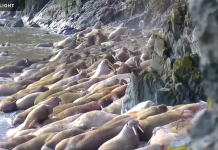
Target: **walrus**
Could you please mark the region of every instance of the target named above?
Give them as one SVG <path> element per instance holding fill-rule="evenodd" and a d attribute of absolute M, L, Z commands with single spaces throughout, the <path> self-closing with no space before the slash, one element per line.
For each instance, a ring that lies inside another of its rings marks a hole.
<path fill-rule="evenodd" d="M 16 101 L 16 106 L 17 110 L 24 110 L 29 108 L 33 106 L 34 106 L 34 102 L 37 96 L 40 96 L 38 95 L 42 94 L 42 92 L 36 92 L 38 93 L 27 94 L 29 95 L 25 96 L 22 98 Z"/>
<path fill-rule="evenodd" d="M 109 124 L 111 125 L 106 125 L 106 124 L 94 130 L 89 131 L 83 134 L 78 135 L 71 138 L 70 138 L 67 146 L 65 150 L 96 150 L 103 144 L 109 140 L 113 138 L 119 134 L 123 128 L 126 123 L 132 119 L 131 117 L 127 117 L 116 122 Z M 62 142 L 60 142 L 57 146 L 60 144 L 62 144 Z"/>
<path fill-rule="evenodd" d="M 131 150 L 138 148 L 139 144 L 139 140 L 138 135 L 136 130 L 139 128 L 143 132 L 144 132 L 140 126 L 139 127 L 139 122 L 136 120 L 130 120 L 123 128 L 121 132 L 115 137 L 108 141 L 103 144 L 98 150 Z"/>
<path fill-rule="evenodd" d="M 56 145 L 55 149 L 58 150 L 65 150 L 67 146 L 69 141 L 70 141 L 71 137 L 69 138 L 67 138 L 61 141 Z"/>
<path fill-rule="evenodd" d="M 19 114 L 14 118 L 13 123 L 14 125 L 23 123 L 30 112 L 31 112 L 37 107 L 39 106 L 36 105 L 32 107 Z M 42 104 L 48 105 L 52 108 L 54 109 L 56 107 L 60 105 L 61 99 L 56 97 L 53 97 L 40 103 L 39 105 Z"/>
<path fill-rule="evenodd" d="M 114 89 L 120 86 L 121 85 L 113 85 L 115 86 L 106 87 L 108 88 L 103 88 L 97 91 L 95 92 L 97 93 L 91 94 L 90 93 L 80 98 L 79 98 L 72 103 L 75 104 L 80 105 L 93 101 L 97 101 L 103 97 L 108 94 Z"/>
<path fill-rule="evenodd" d="M 110 36 L 109 34 L 108 39 L 112 39 L 116 37 L 117 36 L 124 35 L 127 30 L 127 27 L 118 27 L 117 29 L 110 33 Z"/>
<path fill-rule="evenodd" d="M 27 67 L 31 66 L 31 63 L 29 59 L 24 59 L 26 58 L 23 59 L 18 61 L 12 62 L 6 65 L 7 66 L 18 66 Z M 15 71 L 15 73 L 16 73 L 16 72 Z"/>
<path fill-rule="evenodd" d="M 126 47 L 122 47 L 116 55 L 114 56 L 116 60 L 123 62 L 126 62 L 130 57 L 128 53 L 128 49 Z"/>
<path fill-rule="evenodd" d="M 73 103 L 76 99 L 81 97 L 87 94 L 87 92 L 81 92 L 77 93 L 66 93 L 58 97 L 61 99 L 61 104 Z"/>
<path fill-rule="evenodd" d="M 0 143 L 0 149 L 12 149 L 19 145 L 29 141 L 37 136 L 33 135 L 25 135 L 23 136 L 15 137 L 7 140 L 7 141 Z"/>
<path fill-rule="evenodd" d="M 63 76 L 64 75 L 59 75 L 61 76 L 51 78 L 46 80 L 41 80 L 43 81 L 40 80 L 28 86 L 27 88 L 32 88 L 36 86 L 44 86 L 48 85 L 53 84 L 61 80 Z"/>
<path fill-rule="evenodd" d="M 26 129 L 28 130 L 23 130 L 15 134 L 13 137 L 17 137 L 26 135 L 30 135 L 30 134 L 35 132 L 36 131 L 38 130 L 36 129 Z"/>
<path fill-rule="evenodd" d="M 87 37 L 87 41 L 85 45 L 85 47 L 89 47 L 93 45 L 95 45 L 95 35 L 92 35 Z"/>
<path fill-rule="evenodd" d="M 72 121 L 71 125 L 79 126 L 78 127 L 81 125 L 84 125 L 88 128 L 86 129 L 90 129 L 94 127 L 99 127 L 111 120 L 118 115 L 108 113 L 101 111 L 95 110 L 97 111 L 94 111 L 88 112 L 82 115 L 73 122 Z"/>
<path fill-rule="evenodd" d="M 14 94 L 20 91 L 21 90 L 26 88 L 28 84 L 14 83 L 9 83 L 5 84 L 1 84 L 0 87 L 0 95 L 3 96 L 9 96 Z"/>
<path fill-rule="evenodd" d="M 152 58 L 152 52 L 146 51 L 147 52 L 143 52 L 141 55 L 140 60 L 144 61 L 148 60 Z"/>
<path fill-rule="evenodd" d="M 125 114 L 128 115 L 129 115 L 138 120 L 143 120 L 149 117 L 150 116 L 152 116 L 167 112 L 167 110 L 168 110 L 166 105 L 161 105 L 157 106 L 153 106 L 149 108 L 140 110 L 141 111 L 133 111 Z"/>
<path fill-rule="evenodd" d="M 13 65 L 15 66 L 11 65 L 8 65 L 0 67 L 0 73 L 21 73 L 22 71 L 25 67 L 26 66 L 17 66 Z"/>
<path fill-rule="evenodd" d="M 148 101 L 142 102 L 138 104 L 131 109 L 126 113 L 129 113 L 135 111 L 137 111 L 149 108 L 156 105 L 155 104 L 153 101 L 149 100 Z"/>
<path fill-rule="evenodd" d="M 64 88 L 62 87 L 58 88 L 51 89 L 41 94 L 35 99 L 34 104 L 35 105 L 36 105 L 41 102 L 46 100 L 49 96 L 53 94 L 64 90 Z"/>
<path fill-rule="evenodd" d="M 56 146 L 57 144 L 65 139 L 76 136 L 77 135 L 84 133 L 84 130 L 78 129 L 67 129 L 69 130 L 60 131 L 62 132 L 58 133 L 51 139 L 46 143 L 44 145 L 41 150 L 47 150 L 56 149 Z"/>
<path fill-rule="evenodd" d="M 89 95 L 89 96 L 87 95 L 77 99 L 72 103 L 64 104 L 59 106 L 55 108 L 54 109 L 52 115 L 54 116 L 67 109 L 72 107 L 82 105 L 93 101 L 97 101 L 103 97 L 111 92 L 111 90 L 112 90 L 119 86 L 120 85 L 116 85 L 108 88 L 102 89 L 97 93 Z"/>
<path fill-rule="evenodd" d="M 44 120 L 48 119 L 48 115 L 52 113 L 52 111 L 53 111 L 51 106 L 43 104 L 42 104 L 38 106 L 33 110 L 29 113 L 26 119 L 22 125 L 22 130 L 27 129 L 34 128 L 38 128 L 42 125 L 40 125 Z M 41 115 L 42 114 L 44 115 Z"/>
<path fill-rule="evenodd" d="M 149 144 L 156 144 L 163 145 L 163 149 L 167 149 L 167 148 L 172 141 L 176 140 L 176 139 L 181 137 L 182 136 L 175 133 L 173 133 L 162 127 L 156 127 L 153 131 L 153 135 L 149 142 Z"/>
<path fill-rule="evenodd" d="M 38 106 L 30 112 L 24 122 L 25 123 L 23 123 L 15 129 L 9 130 L 7 134 L 7 137 L 12 137 L 18 132 L 22 130 L 30 129 L 32 128 L 36 128 L 36 129 L 41 127 L 42 126 L 41 123 L 47 119 L 48 119 L 49 114 L 51 114 L 53 110 L 52 111 L 52 107 L 49 106 L 44 104 L 42 104 Z M 42 114 L 44 115 L 41 115 Z"/>
<path fill-rule="evenodd" d="M 111 86 L 116 85 L 119 83 L 119 79 L 108 80 L 111 78 L 104 80 L 95 84 L 91 86 L 88 90 L 90 93 L 94 93 L 100 89 L 104 89 L 103 88 Z"/>
<path fill-rule="evenodd" d="M 106 37 L 101 31 L 100 29 L 96 34 L 95 37 L 96 35 L 96 41 L 95 42 L 96 44 L 100 44 L 108 41 L 107 35 Z"/>
<path fill-rule="evenodd" d="M 112 102 L 117 100 L 124 96 L 125 94 L 125 90 L 126 92 L 127 85 L 123 85 L 123 86 L 118 87 L 115 89 L 111 91 L 111 93 L 105 96 L 98 101 L 99 104 L 102 109 L 105 107 L 106 107 L 112 103 Z"/>
<path fill-rule="evenodd" d="M 45 126 L 41 128 L 32 134 L 37 136 L 49 133 L 59 132 L 70 129 L 86 129 L 86 127 L 82 125 L 83 126 L 78 125 L 80 126 L 75 126 L 71 124 L 62 124 L 62 125 L 46 126 Z"/>
<path fill-rule="evenodd" d="M 64 48 L 63 50 L 73 50 L 77 45 L 76 40 L 74 38 L 71 43 L 70 42 L 69 46 Z"/>
<path fill-rule="evenodd" d="M 43 48 L 52 47 L 53 47 L 53 43 L 39 43 L 41 44 L 37 44 L 35 47 Z"/>
<path fill-rule="evenodd" d="M 169 131 L 177 134 L 182 136 L 186 136 L 189 135 L 190 131 L 191 131 L 192 125 L 191 123 L 184 119 L 180 119 L 179 121 L 178 119 L 176 126 L 168 129 Z"/>
<path fill-rule="evenodd" d="M 116 69 L 118 75 L 119 74 L 131 73 L 131 71 L 128 65 L 124 64 L 121 65 L 121 66 Z"/>
<path fill-rule="evenodd" d="M 98 22 L 97 21 L 93 27 L 93 29 L 101 29 L 102 27 L 102 23 L 103 22 L 99 21 Z"/>
<path fill-rule="evenodd" d="M 98 102 L 91 102 L 86 104 L 78 106 L 77 106 L 70 108 L 67 109 L 55 116 L 55 118 L 63 119 L 70 116 L 80 113 L 84 113 L 95 110 L 101 110 L 100 106 L 99 106 Z"/>
<path fill-rule="evenodd" d="M 41 69 L 37 72 L 31 75 L 28 79 L 36 79 L 34 78 L 38 79 L 39 77 L 39 79 L 55 71 L 55 68 L 47 67 L 45 67 Z"/>
<path fill-rule="evenodd" d="M 16 99 L 13 101 L 9 101 L 1 102 L 0 105 L 0 111 L 4 112 L 5 113 L 9 113 L 15 111 L 17 109 L 16 106 Z"/>
<path fill-rule="evenodd" d="M 62 58 L 66 53 L 66 50 L 60 50 L 57 54 L 49 59 L 50 62 L 55 62 Z M 51 65 L 51 64 L 50 63 L 50 65 Z"/>
<path fill-rule="evenodd" d="M 189 118 L 193 117 L 193 114 L 181 114 L 173 112 L 165 112 L 167 113 L 158 114 L 160 115 L 151 116 L 144 120 L 139 120 L 139 123 L 145 133 L 139 133 L 139 136 L 140 140 L 145 141 L 145 140 L 149 140 L 152 136 L 152 132 L 155 127 L 157 127 L 162 126 L 181 119 Z"/>
<path fill-rule="evenodd" d="M 59 120 L 55 122 L 49 124 L 44 127 L 48 126 L 52 126 L 66 124 L 72 123 L 74 121 L 82 115 L 84 114 L 82 113 L 77 114 L 72 116 L 70 116 L 64 119 Z"/>
<path fill-rule="evenodd" d="M 102 109 L 102 111 L 114 114 L 116 114 L 120 115 L 121 113 L 122 102 L 124 97 L 121 97 L 120 99 L 113 102 L 113 103 L 106 107 Z"/>
<path fill-rule="evenodd" d="M 93 76 L 90 77 L 92 78 L 96 78 L 102 75 L 105 75 L 110 73 L 110 67 L 112 70 L 116 70 L 112 67 L 112 64 L 106 59 L 102 60 L 101 62 L 98 66 Z"/>
<path fill-rule="evenodd" d="M 25 71 L 21 74 L 20 75 L 20 76 L 14 78 L 14 81 L 17 82 L 21 80 L 25 79 L 31 76 L 32 74 L 37 72 L 39 70 L 37 69 L 31 69 L 26 71 Z"/>
<path fill-rule="evenodd" d="M 84 43 L 82 43 L 76 47 L 75 50 L 81 51 L 85 49 L 86 47 Z"/>
<path fill-rule="evenodd" d="M 49 133 L 47 134 L 39 135 L 39 136 L 32 139 L 27 142 L 26 142 L 15 147 L 13 150 L 40 150 L 45 143 L 46 143 L 56 135 L 58 133 Z"/>
<path fill-rule="evenodd" d="M 56 42 L 52 45 L 56 48 L 62 49 L 69 46 L 70 44 L 73 40 L 73 38 L 69 37 L 61 41 L 57 42 Z"/>
<path fill-rule="evenodd" d="M 100 79 L 98 78 L 93 78 L 85 82 L 81 83 L 78 84 L 67 88 L 64 90 L 72 90 L 85 89 L 89 88 L 91 86 L 96 83 L 100 82 Z"/>
<path fill-rule="evenodd" d="M 70 82 L 77 81 L 83 78 L 86 78 L 87 77 L 87 73 L 85 71 L 81 71 L 79 74 L 74 76 L 63 79 L 57 82 L 50 87 L 50 89 L 52 89 L 56 87 L 60 87 L 65 85 Z"/>
<path fill-rule="evenodd" d="M 131 57 L 124 63 L 128 65 L 130 70 L 137 68 L 140 68 L 140 58 L 137 56 L 133 56 L 135 57 Z"/>
<path fill-rule="evenodd" d="M 90 72 L 96 69 L 99 64 L 100 64 L 102 60 L 107 59 L 110 63 L 114 63 L 115 59 L 113 58 L 112 54 L 106 54 L 105 56 L 97 61 L 85 70 L 87 71 L 85 72 Z"/>

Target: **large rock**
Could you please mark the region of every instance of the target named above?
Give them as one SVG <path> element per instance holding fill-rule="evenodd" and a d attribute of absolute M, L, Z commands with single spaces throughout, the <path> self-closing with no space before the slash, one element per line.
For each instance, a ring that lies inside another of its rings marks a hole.
<path fill-rule="evenodd" d="M 5 25 L 3 26 L 8 27 L 24 27 L 24 23 L 23 23 L 22 19 L 8 19 L 5 21 Z"/>

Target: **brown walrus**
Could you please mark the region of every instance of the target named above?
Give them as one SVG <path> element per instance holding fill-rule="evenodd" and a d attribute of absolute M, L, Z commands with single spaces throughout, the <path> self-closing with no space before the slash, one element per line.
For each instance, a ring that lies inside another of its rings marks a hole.
<path fill-rule="evenodd" d="M 138 121 L 134 119 L 135 120 L 130 120 L 123 128 L 121 132 L 115 137 L 108 141 L 103 144 L 98 150 L 132 150 L 138 148 L 139 144 L 139 140 L 138 135 L 136 130 L 139 128 L 143 132 L 144 132 L 139 125 L 139 123 Z"/>
<path fill-rule="evenodd" d="M 23 136 L 15 137 L 7 140 L 7 141 L 0 143 L 0 149 L 12 149 L 17 146 L 23 143 L 27 142 L 32 139 L 36 137 L 35 135 L 25 135 Z"/>

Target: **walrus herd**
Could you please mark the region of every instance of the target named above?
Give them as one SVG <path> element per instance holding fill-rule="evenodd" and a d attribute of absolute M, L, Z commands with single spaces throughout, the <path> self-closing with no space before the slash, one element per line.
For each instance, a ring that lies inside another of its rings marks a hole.
<path fill-rule="evenodd" d="M 125 93 L 127 87 L 130 82 L 130 73 L 140 73 L 145 71 L 149 71 L 149 67 L 152 61 L 152 55 L 155 42 L 154 35 L 158 30 L 152 31 L 144 35 L 138 30 L 121 27 L 103 26 L 99 20 L 93 27 L 87 28 L 62 41 L 47 44 L 40 44 L 36 46 L 52 46 L 56 51 L 54 54 L 44 58 L 38 58 L 33 60 L 25 59 L 0 67 L 0 77 L 12 78 L 11 73 L 20 73 L 20 75 L 13 78 L 13 82 L 0 85 L 0 96 L 9 96 L 0 102 L 0 110 L 6 113 L 12 112 L 18 110 L 25 110 L 14 118 L 13 123 L 17 127 L 8 131 L 6 135 L 6 140 L 0 144 L 0 149 L 5 150 L 134 150 L 138 148 L 141 140 L 149 143 L 140 148 L 140 150 L 167 150 L 170 146 L 171 142 L 179 138 L 188 136 L 192 127 L 193 121 L 193 117 L 198 111 L 208 108 L 207 103 L 202 101 L 198 103 L 174 106 L 158 105 L 151 100 L 147 100 L 137 105 L 124 113 L 121 114 L 122 103 Z"/>

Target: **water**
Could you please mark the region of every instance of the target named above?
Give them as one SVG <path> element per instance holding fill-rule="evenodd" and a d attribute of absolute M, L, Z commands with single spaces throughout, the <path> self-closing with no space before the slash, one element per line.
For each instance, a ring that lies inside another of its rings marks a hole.
<path fill-rule="evenodd" d="M 46 57 L 47 56 L 52 53 L 52 49 L 48 48 L 42 48 L 44 49 L 36 48 L 35 47 L 36 45 L 40 43 L 44 43 L 55 42 L 65 39 L 63 38 L 66 38 L 60 35 L 52 34 L 44 34 L 47 30 L 40 29 L 36 28 L 10 28 L 0 27 L 0 43 L 4 43 L 8 42 L 11 43 L 11 47 L 0 47 L 0 53 L 5 50 L 7 50 L 8 51 L 10 56 L 6 57 L 0 57 L 0 66 L 4 66 L 4 65 L 13 61 L 19 60 L 23 58 L 29 58 L 29 59 Z M 0 113 L 0 142 L 3 142 L 5 139 L 5 135 L 6 133 L 12 126 L 11 122 L 16 115 L 22 111 L 17 111 L 11 113 L 5 114 L 1 112 Z M 6 83 L 12 81 L 12 79 L 6 78 L 0 78 L 0 84 Z M 7 97 L 1 97 L 0 95 L 0 101 Z"/>
<path fill-rule="evenodd" d="M 10 56 L 8 57 L 1 57 L 0 60 L 0 66 L 2 66 L 12 61 L 21 60 L 19 59 L 26 58 L 32 59 L 35 58 L 43 57 L 47 56 L 52 53 L 52 49 L 48 48 L 42 48 L 44 49 L 36 48 L 35 47 L 38 43 L 43 43 L 56 42 L 64 39 L 65 37 L 59 35 L 53 34 L 43 34 L 48 31 L 42 29 L 34 28 L 12 28 L 0 27 L 0 43 L 4 43 L 8 42 L 12 43 L 10 47 L 0 47 L 0 53 L 5 50 L 8 50 Z"/>

